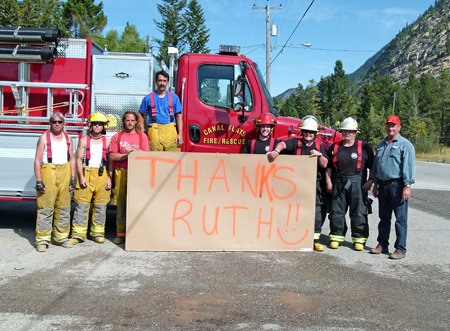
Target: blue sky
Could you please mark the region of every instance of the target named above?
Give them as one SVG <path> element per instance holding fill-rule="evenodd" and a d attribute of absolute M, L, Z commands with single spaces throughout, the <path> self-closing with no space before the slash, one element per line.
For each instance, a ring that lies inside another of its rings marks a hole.
<path fill-rule="evenodd" d="M 270 21 L 278 26 L 278 35 L 271 38 L 272 51 L 271 56 L 272 62 L 270 74 L 271 94 L 275 96 L 290 88 L 296 87 L 300 83 L 305 87 L 312 78 L 318 83 L 321 77 L 332 74 L 336 60 L 342 60 L 346 72 L 350 74 L 359 68 L 369 58 L 395 37 L 402 28 L 412 23 L 428 8 L 436 2 L 432 0 L 316 0 L 296 29 L 296 27 L 312 0 L 198 0 L 203 8 L 210 37 L 208 46 L 215 54 L 220 44 L 237 45 L 241 46 L 241 52 L 257 62 L 264 74 L 266 64 L 265 35 L 265 10 L 252 8 L 254 4 L 258 7 L 270 6 L 278 8 L 281 3 L 283 10 L 270 10 Z M 108 23 L 105 30 L 116 29 L 121 34 L 127 22 L 136 26 L 140 36 L 161 37 L 152 20 L 162 20 L 156 7 L 160 0 L 103 0 L 104 11 L 108 18 Z M 301 46 L 305 43 L 311 43 L 310 47 Z"/>

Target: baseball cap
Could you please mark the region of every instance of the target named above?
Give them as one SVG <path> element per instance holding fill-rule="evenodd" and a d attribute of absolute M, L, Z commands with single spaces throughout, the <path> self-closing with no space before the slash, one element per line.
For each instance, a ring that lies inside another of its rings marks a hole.
<path fill-rule="evenodd" d="M 387 117 L 385 123 L 392 123 L 397 125 L 401 124 L 401 121 L 399 117 L 395 115 L 392 115 Z"/>

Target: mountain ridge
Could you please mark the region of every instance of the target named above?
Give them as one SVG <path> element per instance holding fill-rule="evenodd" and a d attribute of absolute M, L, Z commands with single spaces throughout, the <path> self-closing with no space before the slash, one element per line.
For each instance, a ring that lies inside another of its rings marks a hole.
<path fill-rule="evenodd" d="M 415 22 L 406 26 L 388 43 L 375 54 L 371 57 L 360 67 L 348 76 L 351 81 L 360 87 L 371 81 L 377 75 L 391 75 L 396 83 L 405 84 L 411 72 L 418 77 L 425 73 L 435 77 L 439 76 L 442 71 L 450 71 L 450 0 L 436 0 L 434 6 L 430 6 Z M 296 88 L 291 88 L 275 97 L 275 99 L 286 100 L 290 95 L 296 91 Z"/>

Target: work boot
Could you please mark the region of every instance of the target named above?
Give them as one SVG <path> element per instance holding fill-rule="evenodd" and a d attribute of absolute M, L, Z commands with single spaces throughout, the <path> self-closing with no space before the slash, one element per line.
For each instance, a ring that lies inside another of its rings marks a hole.
<path fill-rule="evenodd" d="M 47 249 L 47 245 L 45 244 L 37 244 L 36 249 L 36 251 L 41 252 L 45 252 Z"/>
<path fill-rule="evenodd" d="M 320 244 L 322 243 L 316 242 L 314 244 L 314 250 L 320 252 L 322 252 L 324 249 L 324 245 Z"/>
<path fill-rule="evenodd" d="M 370 252 L 371 254 L 375 254 L 388 253 L 388 249 L 383 247 L 382 245 L 378 244 L 376 247 L 371 249 Z"/>
<path fill-rule="evenodd" d="M 96 236 L 98 237 L 94 237 L 91 239 L 95 242 L 100 244 L 105 242 L 105 238 L 102 236 Z"/>
<path fill-rule="evenodd" d="M 390 257 L 388 258 L 396 260 L 398 259 L 401 259 L 405 257 L 405 254 L 397 250 L 396 250 L 388 256 Z"/>
<path fill-rule="evenodd" d="M 340 247 L 340 243 L 336 241 L 331 241 L 329 244 L 329 248 L 334 249 L 338 249 Z"/>
<path fill-rule="evenodd" d="M 68 248 L 72 248 L 73 246 L 73 244 L 69 241 L 71 240 L 67 240 L 61 243 L 60 244 L 61 247 Z"/>
<path fill-rule="evenodd" d="M 353 247 L 355 251 L 363 251 L 364 249 L 364 244 L 358 243 L 354 243 Z"/>
<path fill-rule="evenodd" d="M 120 244 L 124 244 L 125 240 L 125 237 L 117 237 L 114 239 L 114 243 L 119 245 Z"/>
<path fill-rule="evenodd" d="M 82 242 L 78 239 L 74 238 L 70 238 L 69 241 L 71 245 L 72 243 L 72 246 L 76 245 Z"/>

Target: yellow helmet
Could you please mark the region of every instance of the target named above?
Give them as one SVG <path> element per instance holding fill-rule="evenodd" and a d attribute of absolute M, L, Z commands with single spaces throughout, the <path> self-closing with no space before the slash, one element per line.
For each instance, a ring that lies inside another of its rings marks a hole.
<path fill-rule="evenodd" d="M 103 114 L 99 112 L 94 112 L 96 113 L 91 114 L 89 118 L 89 123 L 98 122 L 100 122 L 105 123 L 105 127 L 108 122 L 108 121 L 107 117 Z"/>

